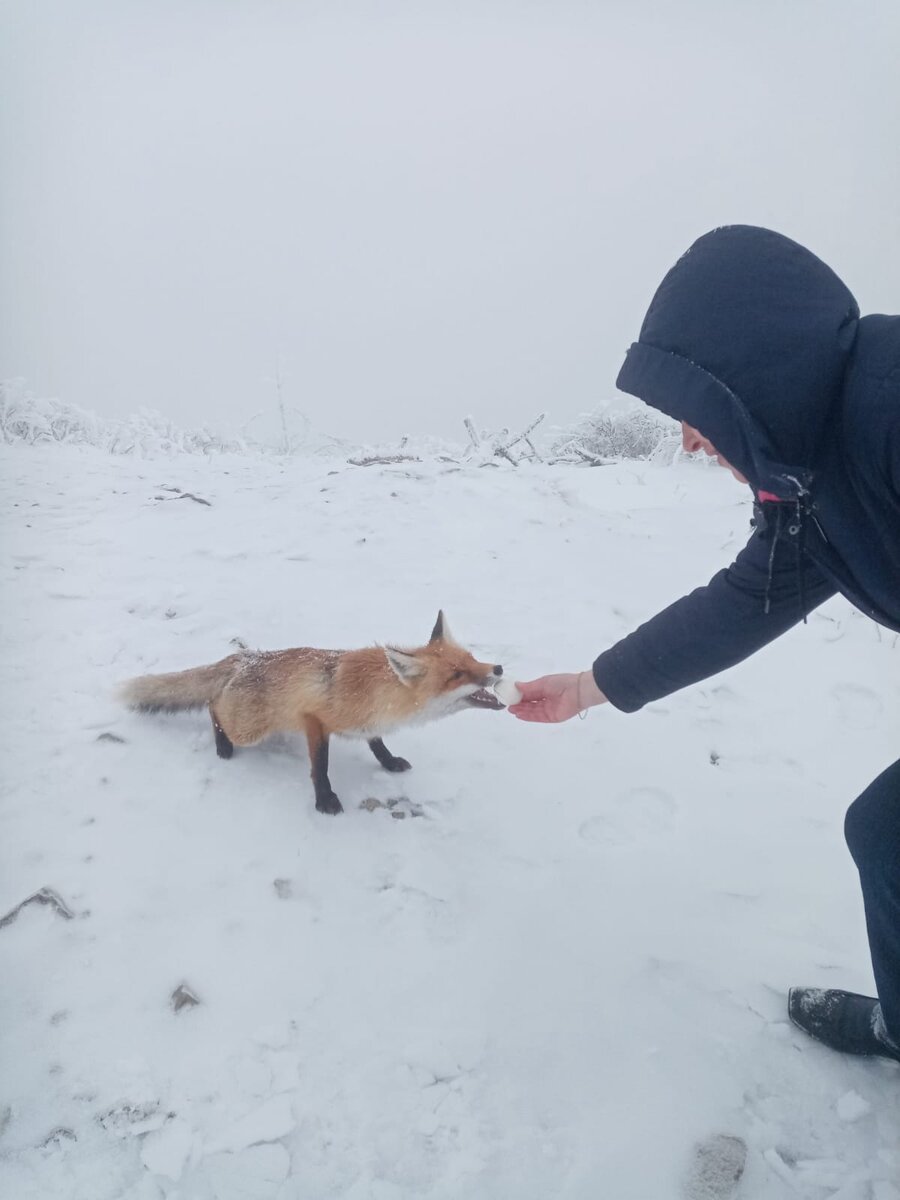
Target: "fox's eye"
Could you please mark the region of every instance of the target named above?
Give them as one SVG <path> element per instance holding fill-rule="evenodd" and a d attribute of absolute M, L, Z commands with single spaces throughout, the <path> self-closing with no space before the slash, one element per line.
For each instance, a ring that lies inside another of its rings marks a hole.
<path fill-rule="evenodd" d="M 465 676 L 466 672 L 462 670 L 455 670 L 451 676 L 451 681 L 455 681 L 463 679 Z"/>

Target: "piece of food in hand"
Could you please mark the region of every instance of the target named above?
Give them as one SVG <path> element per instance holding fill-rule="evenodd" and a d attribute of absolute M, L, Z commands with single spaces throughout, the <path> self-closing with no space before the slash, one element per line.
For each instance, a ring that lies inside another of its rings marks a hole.
<path fill-rule="evenodd" d="M 494 690 L 497 696 L 504 705 L 509 706 L 519 703 L 523 698 L 521 691 L 511 679 L 505 678 L 501 678 L 494 685 Z"/>

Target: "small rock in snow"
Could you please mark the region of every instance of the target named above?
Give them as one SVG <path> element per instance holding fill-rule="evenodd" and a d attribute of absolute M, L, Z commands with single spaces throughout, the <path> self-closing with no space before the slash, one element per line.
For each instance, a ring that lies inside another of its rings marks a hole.
<path fill-rule="evenodd" d="M 181 983 L 173 992 L 170 998 L 174 1012 L 177 1013 L 186 1007 L 194 1007 L 201 1003 L 199 999 L 194 993 L 186 984 Z"/>

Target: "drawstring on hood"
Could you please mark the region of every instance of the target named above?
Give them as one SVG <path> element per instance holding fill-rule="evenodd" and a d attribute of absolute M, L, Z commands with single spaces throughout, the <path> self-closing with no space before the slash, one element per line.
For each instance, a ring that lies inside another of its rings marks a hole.
<path fill-rule="evenodd" d="M 780 536 L 782 520 L 782 511 L 779 506 L 776 510 L 776 523 L 772 538 L 771 546 L 768 561 L 768 568 L 765 597 L 765 603 L 764 610 L 767 615 L 770 612 L 771 604 L 771 588 L 773 576 L 774 563 L 777 545 Z"/>
<path fill-rule="evenodd" d="M 769 552 L 764 607 L 766 615 L 771 611 L 771 592 L 777 548 L 785 533 L 794 541 L 794 568 L 797 585 L 798 610 L 802 615 L 804 625 L 807 621 L 805 605 L 806 593 L 803 565 L 806 537 L 806 518 L 810 511 L 799 496 L 794 502 L 781 501 L 767 494 L 765 500 L 758 496 L 754 507 L 754 516 L 751 523 L 761 532 L 766 532 L 771 526 L 771 543 Z M 767 507 L 773 509 L 775 514 L 774 525 L 769 520 L 766 513 Z M 785 514 L 790 507 L 792 511 L 789 519 Z"/>

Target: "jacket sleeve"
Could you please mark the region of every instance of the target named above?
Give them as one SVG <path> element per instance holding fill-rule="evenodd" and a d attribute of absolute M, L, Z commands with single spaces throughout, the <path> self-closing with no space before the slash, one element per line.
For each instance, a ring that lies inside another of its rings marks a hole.
<path fill-rule="evenodd" d="M 778 539 L 772 555 L 772 534 L 757 530 L 731 566 L 717 573 L 709 583 L 675 602 L 595 659 L 592 670 L 598 687 L 615 707 L 631 713 L 652 701 L 716 674 L 740 662 L 799 622 L 837 590 L 805 555 L 799 561 L 793 537 Z"/>

